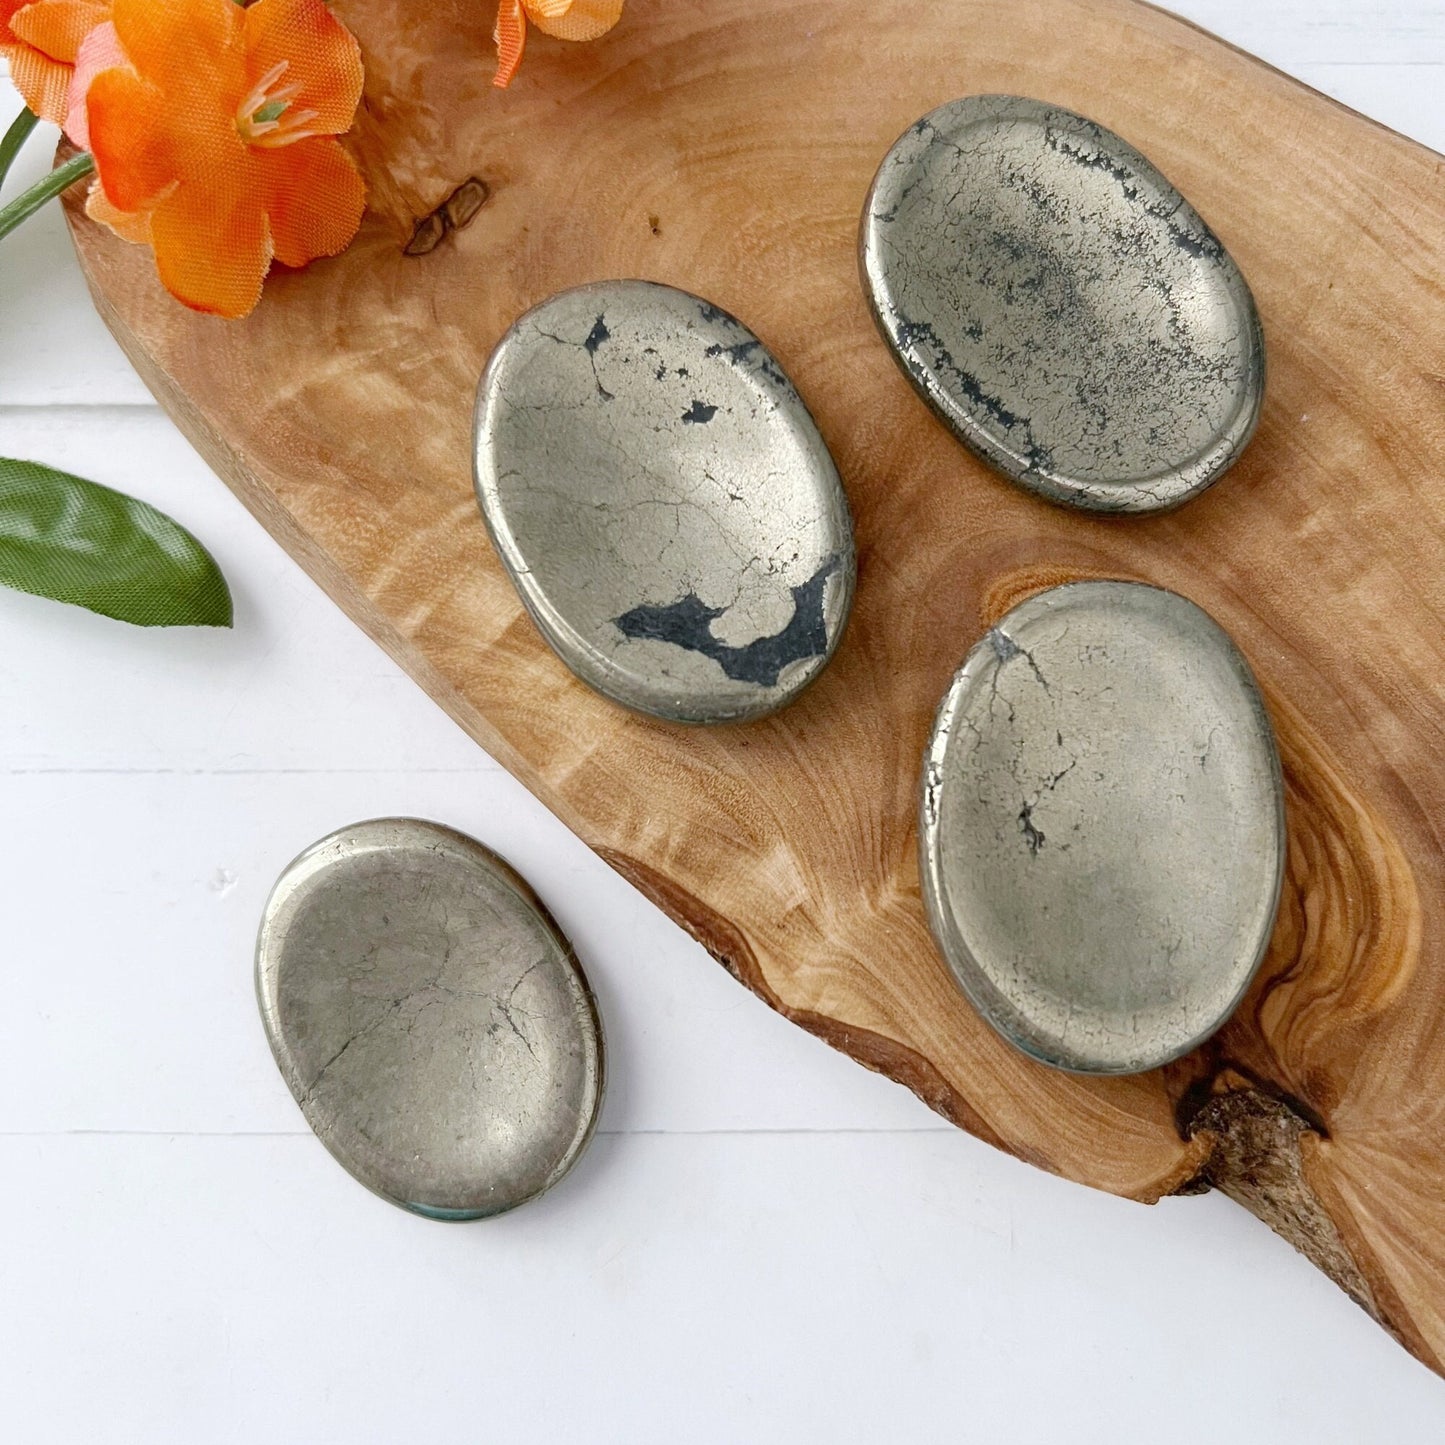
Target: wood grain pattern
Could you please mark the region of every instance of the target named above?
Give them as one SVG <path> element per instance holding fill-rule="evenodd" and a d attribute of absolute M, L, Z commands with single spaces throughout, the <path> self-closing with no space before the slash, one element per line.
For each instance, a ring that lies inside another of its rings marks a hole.
<path fill-rule="evenodd" d="M 369 82 L 356 143 L 370 182 L 373 214 L 345 257 L 273 279 L 257 315 L 235 326 L 187 315 L 159 292 L 147 257 L 71 215 L 78 249 L 101 311 L 159 398 L 214 466 L 323 585 L 480 743 L 774 1007 L 868 1065 L 900 1079 L 951 1120 L 1042 1168 L 1140 1200 L 1213 1185 L 1238 1198 L 1296 1243 L 1434 1368 L 1445 1359 L 1445 999 L 1442 702 L 1445 514 L 1445 162 L 1136 0 L 874 0 L 634 0 L 615 34 L 593 47 L 534 46 L 512 92 L 491 90 L 488 26 L 473 8 L 336 0 L 364 47 Z M 1168 1069 L 1133 1079 L 1093 1080 L 1054 1074 L 1010 1050 L 971 1013 L 930 945 L 918 894 L 914 816 L 918 766 L 937 699 L 987 621 L 1036 588 L 1074 576 L 1134 577 L 1184 591 L 1220 619 L 1249 655 L 1269 695 L 1286 763 L 1291 833 L 1288 893 L 1271 954 L 1251 997 L 1215 1041 Z M 642 275 L 702 293 L 745 319 L 775 351 L 813 410 L 847 485 L 857 521 L 861 579 L 853 622 L 833 667 L 795 707 L 760 725 L 692 732 L 627 715 L 580 688 L 540 641 L 490 550 L 470 490 L 471 395 L 491 346 L 519 311 L 565 285 Z M 944 100 L 979 90 L 1028 93 L 1087 112 L 1145 151 L 1211 221 L 1252 281 L 1270 344 L 1271 382 L 1259 438 L 1225 482 L 1178 514 L 1125 524 L 1067 514 L 1018 493 L 967 457 L 914 397 L 872 329 L 855 273 L 857 215 L 878 159 L 909 122 Z"/>

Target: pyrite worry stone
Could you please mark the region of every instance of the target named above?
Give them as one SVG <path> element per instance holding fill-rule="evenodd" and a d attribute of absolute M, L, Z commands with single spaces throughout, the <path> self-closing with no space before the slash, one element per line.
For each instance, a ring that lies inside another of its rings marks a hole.
<path fill-rule="evenodd" d="M 583 681 L 625 706 L 674 722 L 713 723 L 759 718 L 786 704 L 825 667 L 841 637 L 851 605 L 856 570 L 851 517 L 836 468 L 802 400 L 762 342 L 730 315 L 687 293 L 648 282 L 619 280 L 557 294 L 520 318 L 498 346 L 479 385 L 474 473 L 481 510 L 501 559 L 547 642 Z"/>
<path fill-rule="evenodd" d="M 603 1040 L 594 997 L 570 945 L 527 884 L 501 859 L 468 837 L 431 822 L 392 818 L 356 824 L 322 839 L 286 869 L 267 904 L 257 949 L 257 990 L 265 1028 L 279 1068 L 311 1127 L 339 1162 L 372 1191 L 409 1210 L 433 1218 L 464 1221 L 504 1212 L 545 1191 L 569 1170 L 592 1135 L 604 1090 Z"/>
<path fill-rule="evenodd" d="M 937 414 L 976 454 L 1027 489 L 1049 500 L 1097 512 L 1144 513 L 1170 509 L 1207 488 L 1237 459 L 1255 431 L 1264 392 L 1265 345 L 1252 294 L 1230 255 L 1197 213 L 1145 157 L 1107 129 L 1059 107 L 1019 97 L 977 96 L 947 104 L 920 120 L 893 146 L 876 177 L 864 212 L 860 248 L 865 286 L 879 329 L 911 382 Z"/>
<path fill-rule="evenodd" d="M 1281 774 L 1271 725 L 1249 666 L 1226 634 L 1197 606 L 1173 593 L 1131 582 L 1082 582 L 1046 591 L 1017 606 L 972 650 L 942 704 L 926 759 L 920 819 L 922 889 L 934 937 L 963 990 L 988 1022 L 1026 1053 L 1063 1069 L 1104 1074 L 1143 1072 L 1187 1052 L 1226 1020 L 1254 975 L 1271 937 L 1283 875 L 1285 839 Z"/>

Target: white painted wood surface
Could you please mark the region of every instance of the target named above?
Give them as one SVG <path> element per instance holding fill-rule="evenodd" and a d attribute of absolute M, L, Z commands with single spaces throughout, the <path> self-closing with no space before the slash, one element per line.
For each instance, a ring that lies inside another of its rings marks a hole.
<path fill-rule="evenodd" d="M 1241 1210 L 1215 1195 L 1143 1209 L 1057 1182 L 947 1128 L 910 1097 L 779 1021 L 601 864 L 453 726 L 276 548 L 158 412 L 92 312 L 54 211 L 0 247 L 0 453 L 39 458 L 149 498 L 210 543 L 234 585 L 239 613 L 233 634 L 142 633 L 0 590 L 0 1438 L 9 1443 L 449 1440 L 811 1442 L 956 1438 L 1018 1442 L 1346 1442 L 1445 1439 L 1445 1385 L 1415 1364 L 1322 1277 Z M 296 850 L 342 822 L 392 812 L 440 817 L 497 847 L 527 873 L 575 937 L 603 1001 L 614 1067 L 600 1138 L 571 1178 L 549 1198 L 501 1221 L 455 1228 L 409 1219 L 354 1186 L 308 1134 L 268 1058 L 250 987 L 252 934 L 269 884 Z M 1434 0 L 1177 0 L 1187 16 L 1384 122 L 1445 151 L 1445 5 Z M 8 189 L 41 173 L 47 146 L 35 141 Z"/>

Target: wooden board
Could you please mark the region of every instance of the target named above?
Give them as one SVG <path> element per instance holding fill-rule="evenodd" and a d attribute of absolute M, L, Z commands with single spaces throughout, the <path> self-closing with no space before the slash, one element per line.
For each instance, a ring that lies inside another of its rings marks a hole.
<path fill-rule="evenodd" d="M 336 0 L 364 47 L 369 83 L 355 143 L 371 183 L 372 217 L 345 257 L 272 280 L 257 315 L 236 325 L 190 316 L 159 292 L 148 256 L 71 215 L 78 249 L 101 311 L 164 406 L 275 535 L 468 731 L 617 869 L 687 927 L 740 979 L 804 1028 L 908 1085 L 948 1119 L 1041 1167 L 1141 1201 L 1213 1185 L 1229 1191 L 1306 1252 L 1433 1368 L 1445 1361 L 1445 698 L 1445 162 L 1136 0 L 633 0 L 614 35 L 585 48 L 535 40 L 513 91 L 494 92 L 486 7 Z M 914 815 L 919 764 L 935 706 L 962 656 L 989 621 L 1032 590 L 1079 575 L 1139 578 L 1184 591 L 1225 623 L 1256 665 L 1272 706 L 1287 772 L 1291 855 L 1281 921 L 1260 981 L 1227 1029 L 1189 1059 L 1149 1076 L 1103 1082 L 1049 1072 L 1000 1043 L 964 1003 L 931 946 L 919 900 Z M 576 684 L 539 639 L 490 550 L 469 485 L 471 395 L 493 343 L 520 310 L 566 285 L 631 274 L 686 286 L 740 315 L 772 346 L 815 413 L 851 493 L 860 550 L 859 602 L 836 664 L 793 709 L 752 727 L 692 732 L 627 715 Z M 1028 93 L 1087 112 L 1144 150 L 1213 223 L 1253 283 L 1270 344 L 1271 381 L 1260 436 L 1227 480 L 1177 515 L 1144 521 L 1094 521 L 1027 498 L 974 463 L 915 398 L 873 330 L 856 277 L 856 228 L 865 190 L 886 147 L 919 114 L 949 98 L 980 90 Z"/>

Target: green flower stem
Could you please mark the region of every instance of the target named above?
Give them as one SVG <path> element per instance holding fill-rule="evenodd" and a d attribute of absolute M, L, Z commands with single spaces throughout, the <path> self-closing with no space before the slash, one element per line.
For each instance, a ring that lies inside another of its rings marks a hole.
<path fill-rule="evenodd" d="M 0 185 L 3 183 L 13 161 L 26 140 L 38 123 L 39 117 L 28 109 L 22 109 L 0 141 Z"/>
<path fill-rule="evenodd" d="M 0 240 L 48 201 L 94 171 L 93 157 L 87 153 L 80 153 L 56 168 L 44 178 L 7 205 L 0 208 Z"/>

